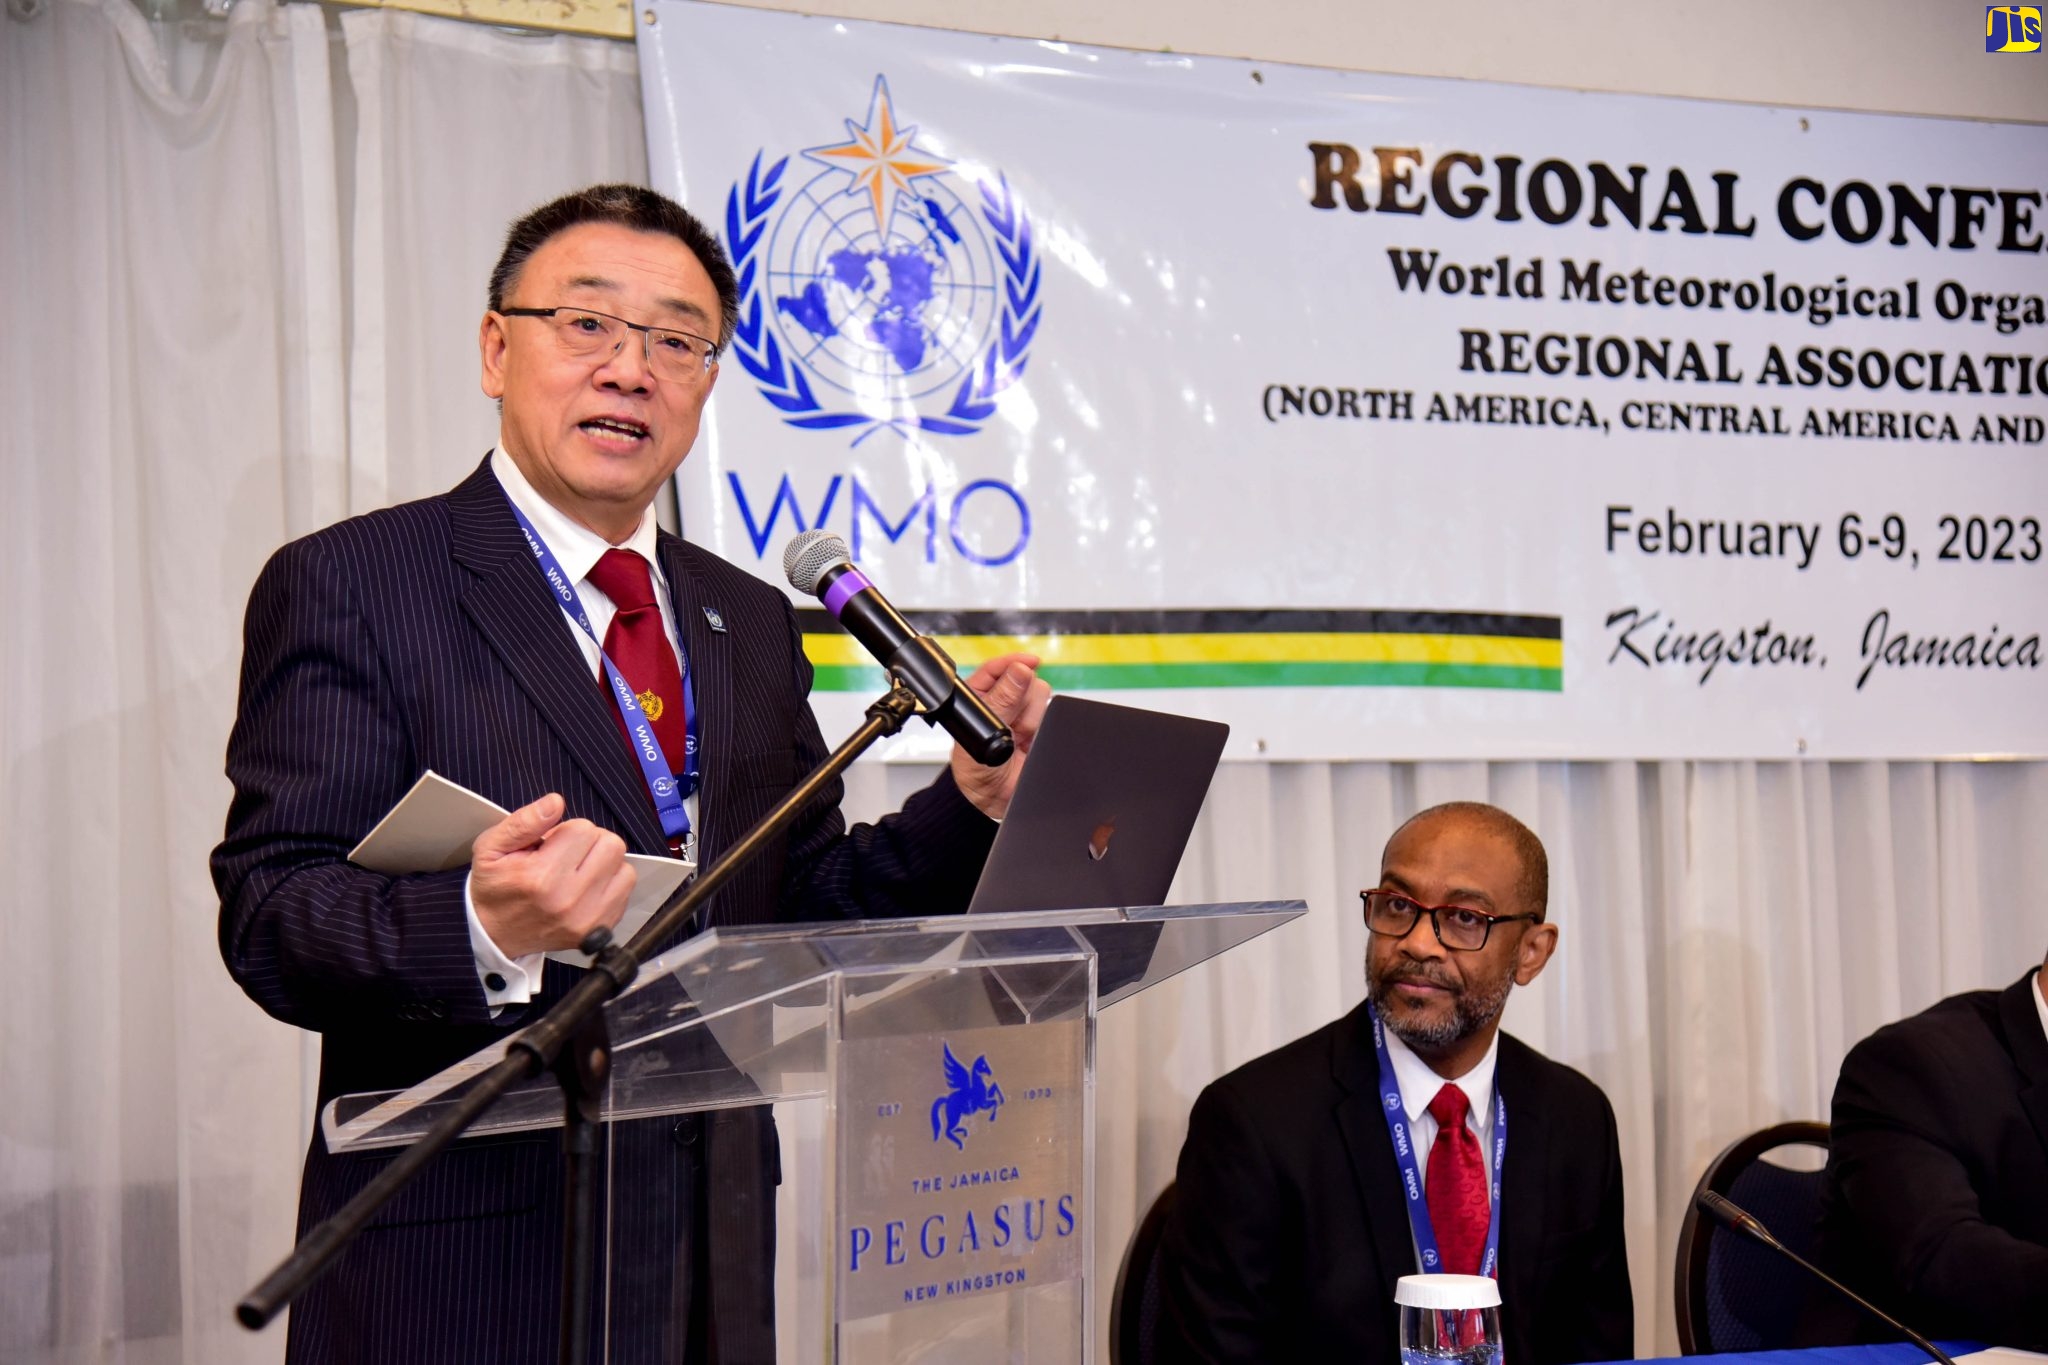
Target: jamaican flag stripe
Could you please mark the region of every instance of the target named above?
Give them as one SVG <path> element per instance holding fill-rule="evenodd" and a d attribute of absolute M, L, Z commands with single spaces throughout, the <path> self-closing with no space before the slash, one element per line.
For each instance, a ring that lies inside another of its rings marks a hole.
<path fill-rule="evenodd" d="M 1305 634 L 1451 634 L 1562 639 L 1561 618 L 1518 614 L 1412 610 L 1271 609 L 957 611 L 941 609 L 915 611 L 917 627 L 933 635 L 996 636 L 1292 633 Z M 824 608 L 806 607 L 795 612 L 805 633 L 836 634 L 838 625 Z"/>
<path fill-rule="evenodd" d="M 1072 690 L 1202 687 L 1472 687 L 1562 691 L 1561 623 L 1558 619 L 1481 613 L 1417 612 L 1156 611 L 1152 612 L 1090 612 L 918 613 L 918 621 L 963 668 L 998 653 L 1020 649 L 1043 658 L 1042 674 L 1057 688 Z M 803 611 L 805 643 L 821 691 L 877 691 L 887 684 L 878 665 L 822 611 Z"/>

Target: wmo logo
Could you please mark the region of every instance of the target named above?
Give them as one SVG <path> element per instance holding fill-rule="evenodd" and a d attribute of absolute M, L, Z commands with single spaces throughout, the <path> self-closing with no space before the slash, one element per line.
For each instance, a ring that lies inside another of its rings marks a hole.
<path fill-rule="evenodd" d="M 877 76 L 864 125 L 845 119 L 846 141 L 804 149 L 800 156 L 820 169 L 793 189 L 785 178 L 791 159 L 760 152 L 727 198 L 725 234 L 739 280 L 740 314 L 731 353 L 787 424 L 805 430 L 850 430 L 855 445 L 880 430 L 971 436 L 996 412 L 996 396 L 1022 376 L 1040 316 L 1041 269 L 1029 219 L 1004 174 L 990 171 L 972 180 L 953 173 L 954 162 L 917 143 L 917 127 L 898 123 L 885 77 Z"/>

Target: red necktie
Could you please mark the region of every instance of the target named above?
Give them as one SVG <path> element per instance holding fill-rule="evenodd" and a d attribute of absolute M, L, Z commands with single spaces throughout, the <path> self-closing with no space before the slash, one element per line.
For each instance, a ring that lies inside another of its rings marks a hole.
<path fill-rule="evenodd" d="M 1464 1090 L 1447 1082 L 1429 1104 L 1429 1110 L 1439 1129 L 1430 1153 L 1425 1182 L 1426 1201 L 1443 1264 L 1437 1268 L 1441 1273 L 1478 1274 L 1491 1214 L 1488 1185 L 1479 1144 L 1465 1122 L 1469 1106 Z"/>
<path fill-rule="evenodd" d="M 686 726 L 681 674 L 675 652 L 666 637 L 647 560 L 629 551 L 608 549 L 589 573 L 587 578 L 614 603 L 616 610 L 604 637 L 604 650 L 626 678 L 651 722 L 671 772 L 680 773 L 685 765 Z M 613 704 L 614 717 L 630 751 L 632 744 L 623 713 Z"/>

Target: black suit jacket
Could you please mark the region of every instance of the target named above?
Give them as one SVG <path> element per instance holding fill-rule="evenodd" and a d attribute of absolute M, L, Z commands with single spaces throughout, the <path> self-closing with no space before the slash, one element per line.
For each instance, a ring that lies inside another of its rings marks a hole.
<path fill-rule="evenodd" d="M 1377 1096 L 1377 1065 L 1366 1007 L 1218 1079 L 1197 1098 L 1179 1163 L 1177 1204 L 1162 1245 L 1163 1360 L 1210 1362 L 1393 1362 L 1397 1360 L 1396 1280 L 1418 1268 L 1396 1158 Z M 1624 1240 L 1622 1176 L 1615 1122 L 1606 1098 L 1592 1082 L 1503 1033 L 1495 1073 L 1508 1115 L 1499 1275 L 1504 1356 L 1509 1365 L 1563 1365 L 1633 1356 L 1633 1311 Z"/>
<path fill-rule="evenodd" d="M 1955 996 L 1865 1038 L 1846 1057 L 1833 1099 L 1830 1153 L 1823 1191 L 1821 1261 L 1867 1297 L 1924 1335 L 2048 1350 L 2048 1040 L 2034 1002 L 2034 972 L 2002 992 L 1981 991 Z M 1843 1318 L 1842 1325 L 1867 1334 L 1886 1335 L 1881 1325 Z"/>
<path fill-rule="evenodd" d="M 222 953 L 237 982 L 272 1015 L 323 1035 L 319 1097 L 406 1087 L 539 1016 L 581 973 L 549 961 L 539 998 L 491 1017 L 473 962 L 464 907 L 465 871 L 389 878 L 346 863 L 346 854 L 429 767 L 511 809 L 558 791 L 567 811 L 619 832 L 634 852 L 665 853 L 661 827 L 602 691 L 531 556 L 488 461 L 451 493 L 351 519 L 283 547 L 265 567 L 248 604 L 240 706 L 226 761 L 236 793 L 214 862 Z M 552 1137 L 466 1143 L 440 1159 L 293 1311 L 290 1354 L 295 1362 L 541 1361 L 554 1359 L 560 1198 Z M 773 1128 L 762 1110 L 616 1127 L 612 1174 L 641 1188 L 613 1220 L 614 1298 L 648 1321 L 644 1351 L 615 1347 L 613 1360 L 673 1358 L 688 1321 L 701 1336 L 714 1320 L 724 1361 L 771 1360 Z M 708 866 L 827 752 L 807 700 L 811 674 L 789 604 L 777 589 L 666 533 L 657 548 L 697 693 L 703 744 L 698 857 Z M 878 826 L 844 830 L 834 783 L 779 843 L 735 876 L 707 909 L 711 926 L 964 909 L 995 828 L 943 777 Z M 328 1155 L 316 1132 L 302 1182 L 301 1231 L 339 1207 L 386 1159 Z M 635 1236 L 657 1250 L 641 1258 L 625 1254 Z"/>

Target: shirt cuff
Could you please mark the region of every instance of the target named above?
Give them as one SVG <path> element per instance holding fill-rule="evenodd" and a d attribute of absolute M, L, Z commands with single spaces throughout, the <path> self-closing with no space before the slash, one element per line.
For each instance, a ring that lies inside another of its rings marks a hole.
<path fill-rule="evenodd" d="M 464 904 L 469 936 L 478 976 L 484 991 L 486 1002 L 494 1014 L 504 1006 L 527 1004 L 540 988 L 545 954 L 538 952 L 514 959 L 504 954 L 481 924 L 472 897 L 471 877 L 465 877 Z"/>

